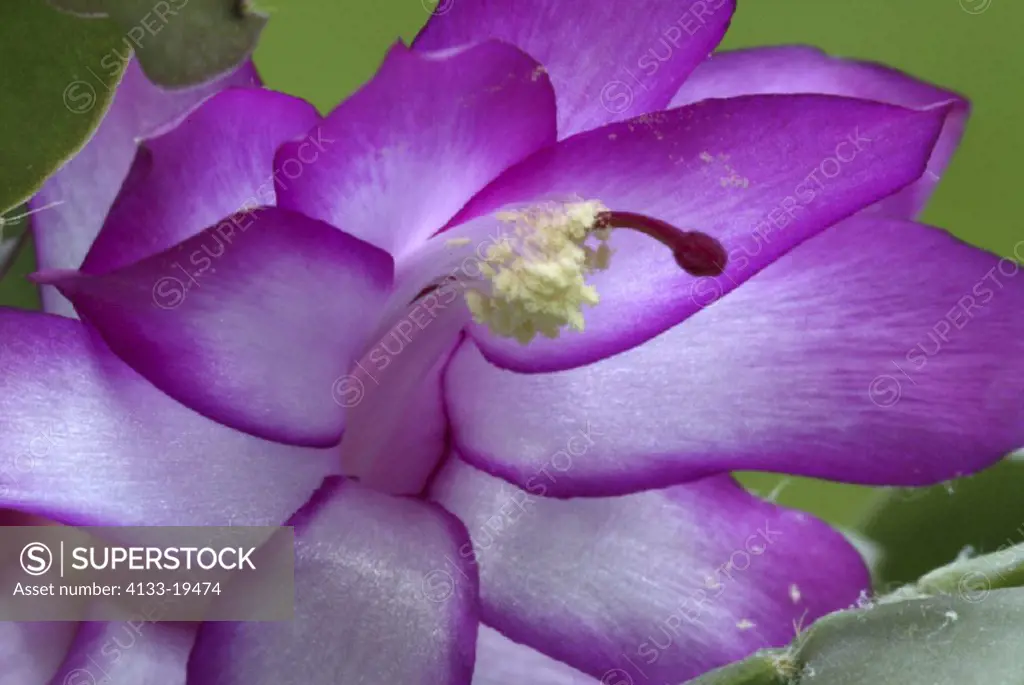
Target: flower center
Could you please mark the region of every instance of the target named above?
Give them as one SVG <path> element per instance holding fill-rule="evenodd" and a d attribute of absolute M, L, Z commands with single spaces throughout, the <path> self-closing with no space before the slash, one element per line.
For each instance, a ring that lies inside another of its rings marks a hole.
<path fill-rule="evenodd" d="M 681 269 L 695 276 L 712 276 L 722 274 L 727 256 L 723 246 L 715 239 L 701 232 L 681 230 L 665 222 L 637 213 L 612 211 L 597 201 L 537 204 L 524 210 L 497 213 L 496 218 L 511 228 L 485 250 L 478 266 L 482 277 L 465 283 L 465 301 L 475 321 L 488 327 L 492 333 L 527 344 L 539 334 L 554 340 L 566 326 L 579 332 L 584 330 L 583 306 L 596 306 L 600 299 L 595 287 L 586 282 L 589 275 L 609 268 L 612 251 L 607 243 L 612 229 L 634 230 L 649 236 L 670 248 Z M 450 242 L 457 244 L 468 242 L 464 239 Z"/>

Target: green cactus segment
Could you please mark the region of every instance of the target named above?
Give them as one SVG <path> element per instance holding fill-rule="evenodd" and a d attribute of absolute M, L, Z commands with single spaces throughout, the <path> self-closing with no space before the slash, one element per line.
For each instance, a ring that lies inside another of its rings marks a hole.
<path fill-rule="evenodd" d="M 1024 542 L 1024 498 L 1021 494 L 1024 483 L 1024 461 L 1005 460 L 994 466 L 969 477 L 927 488 L 892 489 L 891 495 L 881 501 L 859 529 L 867 537 L 879 543 L 884 553 L 878 567 L 878 589 L 883 591 L 895 585 L 912 582 L 926 572 L 955 558 L 968 545 L 983 554 Z"/>
<path fill-rule="evenodd" d="M 802 665 L 801 674 L 795 682 L 801 685 L 852 685 L 894 683 L 902 685 L 965 685 L 975 683 L 994 685 L 1024 685 L 1024 589 L 996 590 L 970 600 L 957 596 L 947 595 L 895 602 L 852 611 L 835 613 L 818 621 L 794 647 L 795 660 Z"/>
<path fill-rule="evenodd" d="M 1024 589 L 1001 589 L 970 598 L 948 595 L 893 601 L 855 610 L 840 611 L 822 618 L 785 650 L 771 650 L 708 673 L 686 685 L 958 685 L 1024 685 Z"/>
<path fill-rule="evenodd" d="M 250 3 L 239 0 L 100 0 L 49 0 L 56 8 L 88 17 L 102 17 L 94 20 L 114 24 L 122 36 L 122 51 L 129 49 L 134 51 L 144 72 L 152 82 L 168 88 L 184 87 L 205 82 L 229 71 L 251 55 L 268 17 L 254 11 Z"/>
<path fill-rule="evenodd" d="M 916 584 L 917 588 L 925 594 L 954 594 L 967 599 L 984 598 L 991 590 L 1024 586 L 1024 544 L 1009 547 L 986 555 L 958 560 L 924 575 Z"/>
<path fill-rule="evenodd" d="M 1024 545 L 1017 545 L 986 555 L 959 559 L 924 575 L 917 582 L 870 601 L 862 600 L 863 607 L 835 612 L 818 620 L 785 649 L 767 650 L 694 679 L 688 685 L 960 685 L 983 683 L 987 685 L 1024 685 Z"/>
<path fill-rule="evenodd" d="M 691 681 L 686 685 L 787 685 L 788 681 L 785 676 L 786 650 L 765 650 L 746 659 L 709 672 L 697 679 Z"/>
<path fill-rule="evenodd" d="M 0 91 L 4 100 L 0 104 L 0 214 L 30 197 L 49 176 L 84 145 L 107 110 L 125 65 L 117 59 L 107 66 L 101 63 L 119 44 L 119 32 L 98 22 L 86 22 L 55 10 L 40 0 L 19 0 L 15 2 L 0 2 Z"/>

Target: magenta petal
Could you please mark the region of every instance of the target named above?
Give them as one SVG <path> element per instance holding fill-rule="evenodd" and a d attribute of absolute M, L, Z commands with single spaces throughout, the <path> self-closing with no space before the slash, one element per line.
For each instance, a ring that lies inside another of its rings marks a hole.
<path fill-rule="evenodd" d="M 251 62 L 245 62 L 234 71 L 207 84 L 188 89 L 164 90 L 149 82 L 133 58 L 128 66 L 110 109 L 86 146 L 57 173 L 47 181 L 30 203 L 30 208 L 37 209 L 58 201 L 62 204 L 39 212 L 32 220 L 39 269 L 79 268 L 93 241 L 96 237 L 136 154 L 137 139 L 157 135 L 175 124 L 205 99 L 226 87 L 259 85 L 259 78 Z M 44 310 L 70 316 L 76 316 L 71 304 L 53 288 L 41 288 Z"/>
<path fill-rule="evenodd" d="M 884 65 L 832 57 L 817 49 L 804 46 L 778 46 L 716 53 L 693 72 L 672 101 L 671 107 L 687 105 L 704 99 L 733 97 L 750 94 L 789 93 L 821 93 L 870 99 L 910 108 L 927 109 L 951 104 L 938 141 L 927 165 L 927 172 L 913 184 L 866 211 L 899 218 L 914 219 L 925 206 L 962 137 L 970 108 L 968 100 L 957 93 L 940 88 Z"/>
<path fill-rule="evenodd" d="M 801 245 L 714 305 L 638 348 L 583 368 L 553 374 L 519 375 L 491 367 L 471 345 L 463 345 L 449 366 L 446 387 L 455 443 L 473 463 L 523 486 L 560 453 L 586 454 L 547 488 L 555 496 L 610 495 L 683 482 L 714 471 L 761 470 L 877 485 L 926 485 L 984 468 L 1024 443 L 1024 285 L 1015 262 L 983 252 L 930 227 L 893 220 L 855 218 Z"/>
<path fill-rule="evenodd" d="M 339 683 L 421 683 L 427 685 L 468 685 L 472 674 L 477 636 L 477 569 L 457 555 L 459 548 L 470 544 L 464 528 L 454 517 L 429 502 L 387 496 L 353 483 L 330 479 L 293 521 L 296 538 L 295 585 L 295 620 L 275 623 L 206 623 L 202 627 L 189 663 L 189 685 L 278 685 L 285 683 L 332 685 Z"/>
<path fill-rule="evenodd" d="M 283 143 L 303 134 L 321 118 L 313 106 L 305 101 L 261 88 L 232 88 L 219 93 L 199 106 L 185 121 L 167 133 L 142 143 L 125 183 L 81 268 L 88 273 L 106 273 L 170 248 L 230 214 L 255 206 L 275 204 L 273 161 L 276 150 Z"/>
<path fill-rule="evenodd" d="M 436 295 L 428 295 L 405 311 L 389 330 L 372 345 L 346 377 L 339 380 L 335 387 L 336 400 L 348 409 L 347 426 L 341 446 L 342 471 L 365 485 L 390 494 L 419 494 L 448 450 L 448 421 L 444 411 L 442 384 L 443 372 L 468 320 L 466 307 L 441 307 Z"/>
<path fill-rule="evenodd" d="M 314 135 L 321 151 L 316 163 L 303 167 L 294 161 L 303 159 L 300 143 L 285 144 L 278 153 L 275 171 L 279 206 L 294 209 L 336 225 L 400 258 L 444 225 L 478 191 L 513 163 L 555 140 L 555 104 L 550 84 L 538 64 L 510 45 L 491 42 L 441 53 L 414 52 L 399 43 L 390 51 L 375 78 L 333 111 Z"/>
<path fill-rule="evenodd" d="M 209 421 L 164 395 L 116 358 L 82 323 L 64 317 L 0 308 L 0 482 L 0 506 L 21 509 L 74 525 L 279 525 L 305 501 L 334 466 L 334 452 L 284 446 L 254 438 Z"/>
<path fill-rule="evenodd" d="M 476 665 L 471 685 L 617 685 L 614 681 L 602 683 L 567 665 L 526 646 L 510 640 L 494 629 L 481 625 L 478 638 Z"/>
<path fill-rule="evenodd" d="M 169 250 L 109 274 L 95 276 L 72 272 L 36 275 L 38 279 L 55 284 L 120 357 L 160 389 L 207 417 L 257 436 L 288 443 L 324 447 L 338 442 L 344 425 L 344 408 L 332 399 L 332 383 L 343 374 L 365 344 L 391 284 L 391 259 L 384 253 L 320 221 L 278 208 L 260 208 L 256 213 L 235 215 Z"/>
<path fill-rule="evenodd" d="M 602 300 L 598 306 L 585 310 L 586 332 L 564 334 L 557 340 L 539 338 L 525 346 L 514 340 L 492 336 L 478 325 L 469 330 L 489 359 L 506 368 L 526 372 L 544 372 L 580 366 L 634 347 L 675 325 L 734 288 L 792 248 L 830 226 L 898 190 L 921 176 L 946 117 L 944 110 L 915 111 L 868 101 L 820 95 L 759 95 L 701 103 L 580 134 L 534 156 L 504 174 L 472 201 L 459 218 L 477 217 L 505 205 L 547 196 L 572 196 L 601 201 L 612 210 L 644 213 L 688 230 L 700 230 L 719 240 L 731 255 L 723 276 L 698 278 L 681 271 L 668 248 L 648 237 L 629 231 L 615 231 L 609 243 L 614 251 L 609 269 L 591 278 Z"/>
<path fill-rule="evenodd" d="M 554 470 L 531 486 L 532 496 L 452 458 L 433 485 L 432 496 L 461 519 L 470 531 L 479 567 L 482 619 L 506 635 L 605 682 L 646 684 L 679 683 L 764 647 L 782 646 L 794 639 L 794 621 L 808 623 L 828 612 L 849 606 L 869 584 L 869 575 L 857 552 L 841 535 L 813 517 L 757 500 L 725 475 L 678 487 L 615 498 L 563 500 L 538 498 L 545 486 L 567 474 Z"/>
<path fill-rule="evenodd" d="M 490 38 L 514 44 L 540 62 L 549 74 L 557 95 L 560 138 L 618 120 L 663 109 L 692 70 L 712 52 L 724 35 L 735 9 L 736 0 L 695 0 L 680 2 L 661 0 L 635 0 L 627 8 L 617 3 L 582 0 L 442 0 L 414 44 L 417 49 L 447 48 Z"/>
<path fill-rule="evenodd" d="M 195 637 L 195 626 L 183 623 L 156 623 L 143 620 L 124 622 L 83 622 L 65 661 L 52 681 L 52 685 L 185 685 L 187 659 Z"/>
<path fill-rule="evenodd" d="M 0 682 L 4 685 L 34 685 L 49 682 L 62 660 L 75 635 L 77 625 L 70 622 L 53 623 L 43 622 L 5 622 L 0 622 Z M 25 572 L 18 568 L 18 576 L 11 574 L 4 578 L 12 583 L 24 582 Z"/>

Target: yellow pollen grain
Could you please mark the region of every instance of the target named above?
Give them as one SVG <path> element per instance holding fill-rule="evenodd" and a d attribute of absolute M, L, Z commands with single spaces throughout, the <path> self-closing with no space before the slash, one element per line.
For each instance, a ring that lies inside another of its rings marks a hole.
<path fill-rule="evenodd" d="M 460 247 L 465 246 L 471 243 L 471 240 L 468 238 L 454 238 L 446 241 L 446 246 L 453 247 Z"/>
<path fill-rule="evenodd" d="M 739 174 L 734 168 L 727 164 L 724 164 L 727 176 L 720 177 L 720 183 L 722 187 L 727 187 L 748 188 L 750 183 L 749 179 Z"/>
<path fill-rule="evenodd" d="M 580 201 L 534 205 L 522 211 L 502 211 L 495 216 L 512 229 L 487 249 L 478 267 L 487 282 L 466 292 L 465 299 L 475 321 L 488 327 L 494 334 L 527 344 L 538 335 L 556 339 L 564 328 L 584 330 L 583 307 L 598 305 L 599 297 L 595 288 L 586 282 L 590 273 L 608 268 L 612 251 L 606 244 L 609 230 L 595 228 L 598 217 L 606 208 L 598 201 Z"/>

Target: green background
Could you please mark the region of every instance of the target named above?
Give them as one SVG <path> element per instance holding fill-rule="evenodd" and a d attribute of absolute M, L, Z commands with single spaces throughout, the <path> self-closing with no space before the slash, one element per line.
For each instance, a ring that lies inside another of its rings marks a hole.
<path fill-rule="evenodd" d="M 975 104 L 967 135 L 923 219 L 983 248 L 1008 256 L 1024 235 L 1020 217 L 1020 160 L 1024 158 L 1024 130 L 1019 121 L 1024 102 L 1022 87 L 1024 0 L 743 0 L 722 49 L 771 44 L 805 43 L 819 46 L 834 54 L 880 61 L 968 95 Z M 268 86 L 307 98 L 325 112 L 371 76 L 388 46 L 400 38 L 409 41 L 428 18 L 432 0 L 261 0 L 258 5 L 272 14 L 255 58 Z M 778 500 L 813 511 L 841 525 L 856 524 L 880 495 L 893 495 L 900 501 L 918 500 L 920 493 L 884 491 L 791 479 Z M 0 303 L 32 307 L 37 300 L 33 288 L 21 277 L 32 268 L 28 255 L 0 286 Z M 766 494 L 780 479 L 765 474 L 743 478 L 755 490 Z M 951 498 L 945 487 L 930 490 L 933 499 Z M 630 0 L 619 0 L 624 12 L 632 11 Z"/>

